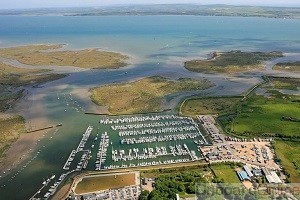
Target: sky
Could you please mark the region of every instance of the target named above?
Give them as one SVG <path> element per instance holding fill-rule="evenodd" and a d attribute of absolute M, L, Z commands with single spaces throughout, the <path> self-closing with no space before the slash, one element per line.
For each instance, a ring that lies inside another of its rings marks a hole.
<path fill-rule="evenodd" d="M 241 5 L 245 5 L 268 6 L 277 6 L 296 7 L 300 7 L 300 0 L 0 0 L 0 9 L 12 9 L 33 8 L 37 8 L 60 7 L 87 7 L 117 5 L 140 4 L 162 4 L 167 3 L 165 4 L 186 3 L 194 3 L 207 5 L 208 4 L 218 4 Z"/>

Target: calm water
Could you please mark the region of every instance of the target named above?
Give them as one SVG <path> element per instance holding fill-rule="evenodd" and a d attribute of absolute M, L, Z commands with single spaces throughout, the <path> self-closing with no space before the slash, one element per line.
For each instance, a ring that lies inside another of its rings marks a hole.
<path fill-rule="evenodd" d="M 0 185 L 5 185 L 0 191 L 0 199 L 28 199 L 41 185 L 43 178 L 50 177 L 52 173 L 58 176 L 62 173 L 62 167 L 71 150 L 77 146 L 83 132 L 90 123 L 97 128 L 98 117 L 84 115 L 82 111 L 78 112 L 66 105 L 66 101 L 63 96 L 71 94 L 85 110 L 91 110 L 93 106 L 88 97 L 87 88 L 102 84 L 132 80 L 153 75 L 161 75 L 173 78 L 183 77 L 206 78 L 214 82 L 216 86 L 205 91 L 195 92 L 205 95 L 216 95 L 239 94 L 260 80 L 259 74 L 245 74 L 238 77 L 226 77 L 219 75 L 213 75 L 197 74 L 189 72 L 182 67 L 184 60 L 197 57 L 206 57 L 209 52 L 237 49 L 251 51 L 282 51 L 288 53 L 300 53 L 300 20 L 269 19 L 259 18 L 179 16 L 120 16 L 98 17 L 48 17 L 18 16 L 0 16 L 0 47 L 4 47 L 25 44 L 50 43 L 63 43 L 69 45 L 65 48 L 74 49 L 97 47 L 107 50 L 123 52 L 135 58 L 133 65 L 117 70 L 96 70 L 73 73 L 67 78 L 46 84 L 44 88 L 30 89 L 32 94 L 20 106 L 20 110 L 27 115 L 28 121 L 44 117 L 51 123 L 64 123 L 56 132 L 50 131 L 38 144 L 30 159 L 39 151 L 38 156 L 10 181 L 8 181 L 23 165 L 5 178 L 0 178 Z M 169 99 L 164 106 L 172 109 L 181 98 L 195 93 L 183 93 Z M 43 106 L 43 112 L 34 112 L 39 106 Z M 80 91 L 87 92 L 79 96 Z M 57 94 L 62 97 L 58 101 Z"/>

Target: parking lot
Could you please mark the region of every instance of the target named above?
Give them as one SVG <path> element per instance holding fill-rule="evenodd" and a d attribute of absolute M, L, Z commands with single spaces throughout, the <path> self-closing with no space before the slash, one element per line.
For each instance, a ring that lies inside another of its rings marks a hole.
<path fill-rule="evenodd" d="M 78 195 L 76 199 L 80 199 L 82 198 L 86 200 L 97 200 L 102 199 L 121 200 L 137 200 L 141 192 L 141 188 L 139 185 L 135 185 L 133 186 L 127 186 L 123 188 L 116 189 L 112 189 L 96 192 L 87 194 L 79 195 Z"/>

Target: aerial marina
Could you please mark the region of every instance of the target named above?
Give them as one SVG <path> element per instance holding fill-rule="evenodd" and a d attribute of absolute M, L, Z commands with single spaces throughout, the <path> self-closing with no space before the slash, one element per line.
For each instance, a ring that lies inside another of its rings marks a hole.
<path fill-rule="evenodd" d="M 197 123 L 192 118 L 179 116 L 171 114 L 149 114 L 151 115 L 114 116 L 109 117 L 107 116 L 101 117 L 99 122 L 101 131 L 102 126 L 106 131 L 101 135 L 99 149 L 97 153 L 97 159 L 95 164 L 96 170 L 124 168 L 132 167 L 145 166 L 194 161 L 203 159 L 198 149 L 198 146 L 207 145 L 208 143 L 203 135 L 200 131 Z"/>
<path fill-rule="evenodd" d="M 112 199 L 116 200 L 131 199 L 198 199 L 198 183 L 212 184 L 219 188 L 223 185 L 237 184 L 240 189 L 247 189 L 244 198 L 238 194 L 234 199 L 258 199 L 254 196 L 267 188 L 300 183 L 299 135 L 300 67 L 300 7 L 289 0 L 269 3 L 245 2 L 241 5 L 199 5 L 192 3 L 161 2 L 161 4 L 133 5 L 131 1 L 116 7 L 110 0 L 104 8 L 99 0 L 89 5 L 80 2 L 74 9 L 71 1 L 69 8 L 63 1 L 39 3 L 34 1 L 38 3 L 1 1 L 0 14 L 0 199 L 6 200 L 33 199 Z M 273 194 L 273 190 L 268 193 L 269 198 L 281 198 L 299 199 L 300 195 L 293 192 Z M 208 199 L 219 199 L 218 195 Z"/>
<path fill-rule="evenodd" d="M 88 152 L 83 154 L 82 158 L 78 164 L 75 170 L 82 170 L 83 163 L 87 164 L 87 160 L 85 156 L 92 156 L 96 154 L 96 159 L 94 165 L 94 170 L 102 170 L 123 168 L 166 164 L 195 161 L 203 159 L 198 147 L 208 143 L 200 131 L 197 123 L 192 118 L 166 114 L 154 114 L 150 115 L 140 115 L 111 117 L 105 116 L 100 118 L 98 130 L 101 134 L 98 140 L 98 132 L 93 142 L 99 140 L 99 144 L 98 149 L 90 147 L 84 150 L 85 144 L 89 138 L 91 132 L 93 128 L 89 126 L 83 136 L 76 150 L 72 151 L 65 164 L 64 169 L 68 170 L 77 153 L 81 151 Z"/>
<path fill-rule="evenodd" d="M 61 174 L 58 180 L 55 180 L 55 175 L 43 181 L 41 188 L 33 195 L 31 199 L 38 199 L 40 196 L 46 199 L 50 198 L 56 192 L 58 187 L 67 176 L 73 172 L 87 169 L 90 170 L 105 170 L 122 168 L 139 167 L 170 164 L 175 163 L 191 162 L 204 159 L 198 147 L 209 144 L 203 135 L 200 131 L 197 123 L 192 118 L 166 114 L 150 114 L 152 115 L 124 116 L 106 116 L 100 117 L 97 132 L 93 132 L 95 126 L 89 125 L 83 134 L 76 148 L 72 150 L 62 168 L 67 172 Z M 156 138 L 155 141 L 148 141 L 150 137 Z M 141 136 L 138 140 L 134 138 Z M 125 141 L 136 141 L 134 142 L 123 142 Z"/>

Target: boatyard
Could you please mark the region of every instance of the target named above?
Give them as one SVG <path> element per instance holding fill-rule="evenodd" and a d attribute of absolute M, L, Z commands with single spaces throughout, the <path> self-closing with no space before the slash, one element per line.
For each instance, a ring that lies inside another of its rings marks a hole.
<path fill-rule="evenodd" d="M 248 164 L 261 167 L 265 167 L 276 170 L 280 169 L 279 165 L 275 163 L 274 156 L 275 158 L 275 153 L 273 148 L 271 144 L 272 139 L 263 139 L 259 138 L 247 139 L 236 138 L 228 136 L 226 136 L 220 132 L 212 115 L 198 115 L 198 119 L 206 131 L 209 134 L 213 141 L 213 145 L 204 147 L 201 147 L 201 151 L 206 160 L 210 163 L 221 162 L 236 162 L 241 163 Z"/>

